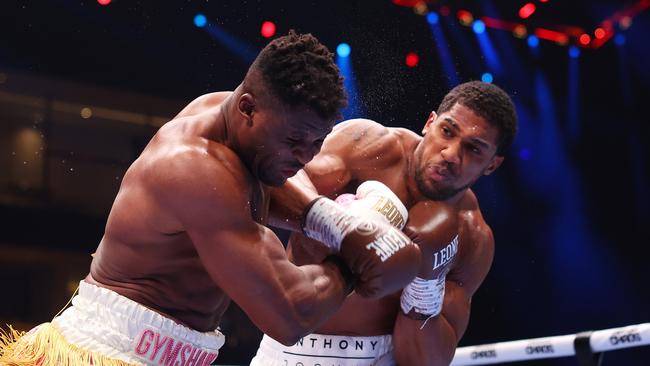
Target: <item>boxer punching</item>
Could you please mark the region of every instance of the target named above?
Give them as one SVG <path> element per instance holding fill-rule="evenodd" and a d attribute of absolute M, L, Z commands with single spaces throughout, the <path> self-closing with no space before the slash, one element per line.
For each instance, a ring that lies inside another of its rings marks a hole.
<path fill-rule="evenodd" d="M 444 98 L 436 112 L 431 112 L 420 135 L 401 128 L 388 128 L 369 120 L 358 119 L 340 123 L 327 138 L 320 152 L 301 173 L 290 179 L 312 183 L 320 194 L 349 201 L 349 194 L 370 180 L 381 182 L 409 208 L 409 215 L 404 230 L 421 248 L 422 258 L 417 277 L 401 291 L 378 299 L 365 298 L 353 293 L 339 310 L 314 333 L 304 337 L 292 346 L 282 345 L 265 335 L 251 365 L 323 365 L 448 365 L 452 360 L 456 346 L 468 325 L 472 297 L 488 273 L 494 253 L 494 239 L 490 228 L 483 219 L 476 197 L 470 187 L 480 176 L 489 175 L 500 166 L 516 132 L 516 115 L 512 101 L 506 93 L 495 85 L 478 82 L 469 82 L 452 89 Z M 287 251 L 295 264 L 317 263 L 330 254 L 329 249 L 302 235 L 293 234 Z M 288 188 L 274 191 L 272 204 L 286 205 Z M 293 221 L 278 220 L 271 223 L 297 231 L 297 204 Z M 380 205 L 362 208 L 387 215 Z"/>
<path fill-rule="evenodd" d="M 351 212 L 305 185 L 288 183 L 285 189 L 295 210 L 300 212 L 301 232 L 327 246 L 328 256 L 300 267 L 290 262 L 280 240 L 267 227 L 271 188 L 282 185 L 316 155 L 345 102 L 342 80 L 330 52 L 312 36 L 291 33 L 268 44 L 254 61 L 241 84 L 234 91 L 215 93 L 209 98 L 199 98 L 158 131 L 126 173 L 110 213 L 103 238 L 93 258 L 88 276 L 80 282 L 78 295 L 73 298 L 71 307 L 55 318 L 23 335 L 14 333 L 0 345 L 0 364 L 19 365 L 209 365 L 216 357 L 225 337 L 216 329 L 232 298 L 261 330 L 279 342 L 290 345 L 322 325 L 338 309 L 352 289 L 365 296 L 380 297 L 398 290 L 415 277 L 421 251 L 409 238 L 388 223 L 363 211 Z M 398 208 L 402 203 L 392 198 Z"/>

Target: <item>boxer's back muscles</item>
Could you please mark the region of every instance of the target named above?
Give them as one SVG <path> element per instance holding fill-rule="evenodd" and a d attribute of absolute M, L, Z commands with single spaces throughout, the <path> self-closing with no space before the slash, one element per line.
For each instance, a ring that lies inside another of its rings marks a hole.
<path fill-rule="evenodd" d="M 200 331 L 214 330 L 231 298 L 240 305 L 258 327 L 281 342 L 292 343 L 307 330 L 315 328 L 324 317 L 338 307 L 345 295 L 345 283 L 335 265 L 330 263 L 298 267 L 290 263 L 279 240 L 270 230 L 262 225 L 268 212 L 268 193 L 262 184 L 252 176 L 235 153 L 223 144 L 203 137 L 209 125 L 212 133 L 219 113 L 217 107 L 204 112 L 190 109 L 192 117 L 180 117 L 162 127 L 127 173 L 109 216 L 105 234 L 93 260 L 88 281 L 113 290 Z"/>

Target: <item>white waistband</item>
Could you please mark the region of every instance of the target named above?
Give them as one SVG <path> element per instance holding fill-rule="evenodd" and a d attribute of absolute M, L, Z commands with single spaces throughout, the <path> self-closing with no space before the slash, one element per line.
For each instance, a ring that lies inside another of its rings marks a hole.
<path fill-rule="evenodd" d="M 171 364 L 176 360 L 182 364 L 191 359 L 195 365 L 208 365 L 216 358 L 218 351 L 224 343 L 225 337 L 218 330 L 202 333 L 179 324 L 148 308 L 113 291 L 81 281 L 79 287 L 79 294 L 72 299 L 72 306 L 51 322 L 61 331 L 67 341 L 80 347 L 131 363 L 144 363 L 148 365 Z"/>
<path fill-rule="evenodd" d="M 376 365 L 379 359 L 390 357 L 392 349 L 392 339 L 391 335 L 364 337 L 341 336 L 336 335 L 311 334 L 302 338 L 294 346 L 285 346 L 264 334 L 257 355 L 251 365 L 267 365 L 266 360 L 273 360 L 282 364 L 295 365 L 327 364 L 346 365 Z"/>

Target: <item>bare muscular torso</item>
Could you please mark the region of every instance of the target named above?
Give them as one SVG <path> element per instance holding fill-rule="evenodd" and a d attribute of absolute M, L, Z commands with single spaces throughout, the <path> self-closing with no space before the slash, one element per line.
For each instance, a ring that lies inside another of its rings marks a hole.
<path fill-rule="evenodd" d="M 114 291 L 196 330 L 207 331 L 215 329 L 230 300 L 205 270 L 193 243 L 174 213 L 161 204 L 160 194 L 151 188 L 159 177 L 168 174 L 173 165 L 164 162 L 178 156 L 185 149 L 199 148 L 205 150 L 207 160 L 225 156 L 211 151 L 228 149 L 216 141 L 203 138 L 217 123 L 219 104 L 231 93 L 217 93 L 206 103 L 200 100 L 193 102 L 174 119 L 159 130 L 137 160 L 128 169 L 110 213 L 104 235 L 94 256 L 86 281 Z M 241 170 L 243 177 L 242 186 L 236 188 L 249 192 L 251 212 L 255 221 L 265 224 L 269 204 L 268 193 L 262 184 L 252 177 L 234 154 L 226 154 L 230 164 Z M 198 161 L 193 168 L 200 169 L 203 165 Z"/>
<path fill-rule="evenodd" d="M 405 129 L 393 128 L 386 128 L 375 123 L 361 122 L 348 122 L 346 126 L 342 125 L 337 127 L 328 139 L 321 152 L 306 168 L 313 182 L 320 192 L 332 197 L 345 192 L 353 193 L 359 184 L 368 180 L 377 180 L 387 185 L 409 208 L 424 198 L 413 193 L 414 189 L 410 187 L 408 178 L 409 161 L 406 157 L 412 157 L 415 147 L 422 137 Z M 346 300 L 337 313 L 318 329 L 316 333 L 358 336 L 368 336 L 388 334 L 392 333 L 399 307 L 400 292 L 377 300 L 364 298 L 353 293 Z M 458 231 L 459 239 L 458 251 L 454 259 L 448 265 L 447 281 L 453 281 L 461 287 L 467 255 L 474 244 L 470 238 L 475 231 L 484 229 L 488 226 L 483 219 L 475 196 L 469 188 L 460 198 L 451 203 L 457 212 L 459 225 Z M 293 234 L 288 248 L 290 257 L 297 264 L 316 263 L 322 259 L 317 252 L 303 250 L 302 242 L 310 240 L 298 234 Z M 321 179 L 321 172 L 328 172 L 326 165 L 332 162 L 331 158 L 327 157 L 328 151 L 339 156 L 346 156 L 346 173 L 338 179 L 349 181 L 345 186 L 339 186 L 328 178 Z"/>

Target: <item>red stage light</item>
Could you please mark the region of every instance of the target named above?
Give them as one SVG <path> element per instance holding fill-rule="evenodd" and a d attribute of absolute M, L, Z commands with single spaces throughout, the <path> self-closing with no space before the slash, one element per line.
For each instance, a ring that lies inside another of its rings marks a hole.
<path fill-rule="evenodd" d="M 260 32 L 263 37 L 268 38 L 272 37 L 275 33 L 276 31 L 276 27 L 274 23 L 270 21 L 266 21 L 262 23 L 261 30 Z"/>
<path fill-rule="evenodd" d="M 97 0 L 97 2 L 101 5 L 106 5 L 110 4 L 112 0 Z"/>
<path fill-rule="evenodd" d="M 552 30 L 544 28 L 537 28 L 534 33 L 538 38 L 547 40 L 555 42 L 559 44 L 566 44 L 568 41 L 568 36 L 564 33 L 559 32 Z"/>
<path fill-rule="evenodd" d="M 585 46 L 589 44 L 591 40 L 591 37 L 587 34 L 583 34 L 579 37 L 579 41 L 582 45 L 586 45 Z"/>
<path fill-rule="evenodd" d="M 620 19 L 619 24 L 620 28 L 624 30 L 629 28 L 630 27 L 632 22 L 632 18 L 629 16 L 624 16 Z"/>
<path fill-rule="evenodd" d="M 392 0 L 393 4 L 400 6 L 411 7 L 418 5 L 418 3 L 421 3 L 421 0 Z"/>
<path fill-rule="evenodd" d="M 606 31 L 602 28 L 596 28 L 596 30 L 594 32 L 595 38 L 600 39 L 604 38 L 606 34 Z"/>
<path fill-rule="evenodd" d="M 409 52 L 406 56 L 405 62 L 407 66 L 412 68 L 417 66 L 419 62 L 419 57 L 416 53 L 412 52 Z"/>
<path fill-rule="evenodd" d="M 517 25 L 514 29 L 513 32 L 514 36 L 518 38 L 522 38 L 526 37 L 527 33 L 527 30 L 525 26 L 521 25 Z"/>
<path fill-rule="evenodd" d="M 531 3 L 526 4 L 520 8 L 519 12 L 519 16 L 524 19 L 525 19 L 529 17 L 535 12 L 536 8 L 535 4 Z"/>
<path fill-rule="evenodd" d="M 460 10 L 457 12 L 457 16 L 460 21 L 463 25 L 470 25 L 473 21 L 474 19 L 472 13 L 466 10 Z"/>

